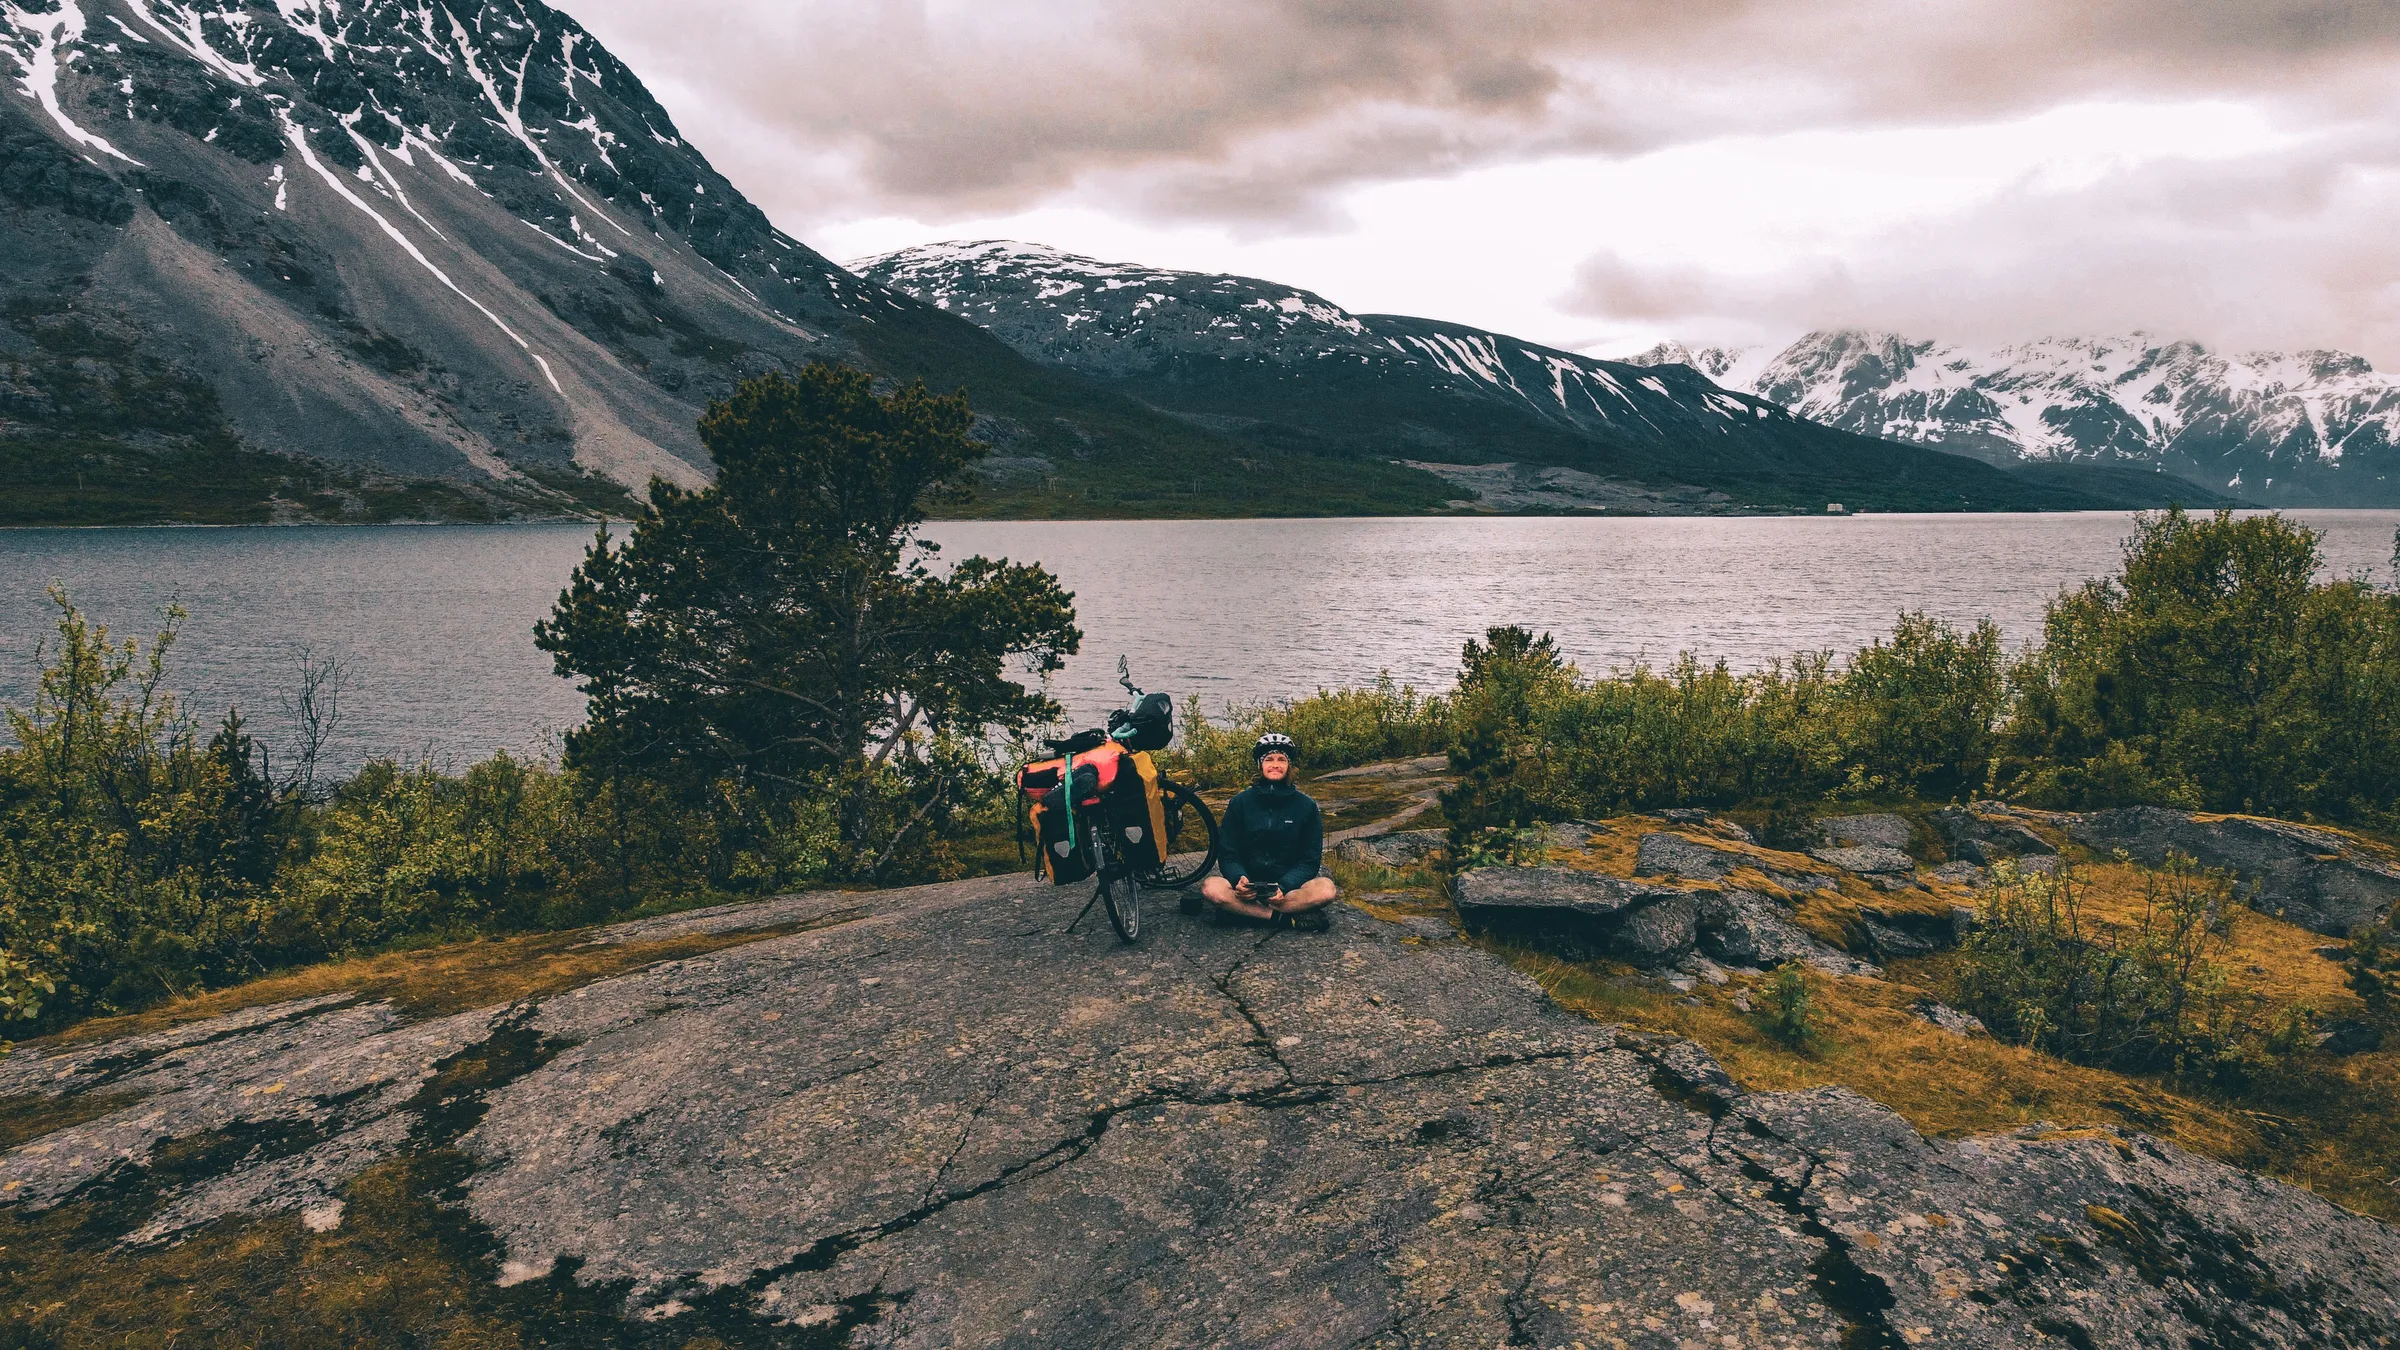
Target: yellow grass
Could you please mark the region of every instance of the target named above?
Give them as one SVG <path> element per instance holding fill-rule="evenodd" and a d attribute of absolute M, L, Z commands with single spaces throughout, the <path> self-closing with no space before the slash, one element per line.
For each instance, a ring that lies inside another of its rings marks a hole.
<path fill-rule="evenodd" d="M 694 934 L 636 943 L 600 944 L 585 930 L 479 939 L 427 949 L 379 954 L 300 968 L 125 1015 L 87 1020 L 51 1037 L 24 1043 L 36 1047 L 83 1043 L 166 1029 L 252 1007 L 344 991 L 374 999 L 390 999 L 411 1017 L 428 1017 L 548 995 L 659 962 L 690 957 L 804 929 L 849 921 L 869 912 L 855 905 L 810 922 L 728 933 Z"/>

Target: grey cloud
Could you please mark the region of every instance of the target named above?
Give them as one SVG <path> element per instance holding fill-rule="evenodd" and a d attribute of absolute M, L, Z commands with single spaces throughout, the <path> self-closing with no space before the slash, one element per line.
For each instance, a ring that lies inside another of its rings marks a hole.
<path fill-rule="evenodd" d="M 1325 226 L 1330 195 L 1349 185 L 1563 151 L 1617 153 L 1734 131 L 1978 117 L 2077 97 L 2243 90 L 2305 98 L 2349 69 L 2391 61 L 2400 46 L 2400 5 L 2319 0 L 1829 0 L 1815 4 L 1696 0 L 1669 5 L 1636 0 L 1002 0 L 939 9 L 910 0 L 719 0 L 712 6 L 571 0 L 571 9 L 638 69 L 690 92 L 674 111 L 713 154 L 756 171 L 742 176 L 774 214 L 798 221 L 895 209 L 943 216 L 1012 209 L 1084 189 L 1166 216 Z"/>
<path fill-rule="evenodd" d="M 2305 151 L 2214 163 L 2160 162 L 2069 193 L 2022 189 L 1949 219 L 1893 230 L 1861 252 L 1862 262 L 1832 256 L 1766 276 L 1641 267 L 1605 250 L 1586 260 L 1560 304 L 1572 313 L 1651 325 L 1700 341 L 1752 342 L 1806 328 L 1858 326 L 1961 341 L 1997 343 L 2053 335 L 2141 330 L 2233 348 L 2334 347 L 2366 355 L 2382 369 L 2400 370 L 2400 257 L 2390 247 L 2388 222 L 2400 213 L 2400 136 L 2385 123 L 2350 135 L 2329 136 Z"/>

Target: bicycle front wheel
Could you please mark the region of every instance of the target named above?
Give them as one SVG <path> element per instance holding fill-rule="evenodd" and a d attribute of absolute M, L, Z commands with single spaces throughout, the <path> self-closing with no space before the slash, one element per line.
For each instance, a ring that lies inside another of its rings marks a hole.
<path fill-rule="evenodd" d="M 1117 936 L 1129 943 L 1142 936 L 1142 884 L 1122 867 L 1111 867 L 1110 871 L 1099 874 L 1099 903 L 1109 911 L 1109 927 L 1114 927 Z"/>
<path fill-rule="evenodd" d="M 1158 890 L 1182 889 L 1206 874 L 1217 858 L 1219 825 L 1213 813 L 1195 791 L 1181 784 L 1161 782 L 1166 824 L 1166 863 L 1144 871 L 1142 883 Z"/>

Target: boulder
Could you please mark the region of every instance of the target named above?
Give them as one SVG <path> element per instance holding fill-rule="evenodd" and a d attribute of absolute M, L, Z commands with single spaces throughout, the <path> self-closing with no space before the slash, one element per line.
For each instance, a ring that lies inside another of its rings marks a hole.
<path fill-rule="evenodd" d="M 1630 909 L 1618 927 L 1614 943 L 1617 954 L 1638 964 L 1658 966 L 1693 952 L 1698 934 L 1698 907 L 1692 895 L 1673 894 Z"/>
<path fill-rule="evenodd" d="M 1894 847 L 1877 845 L 1861 845 L 1846 847 L 1821 847 L 1809 849 L 1809 856 L 1828 864 L 1860 875 L 1913 876 L 1914 863 L 1908 854 Z"/>
<path fill-rule="evenodd" d="M 1463 924 L 1470 933 L 1496 933 L 1518 938 L 1572 956 L 1616 956 L 1623 915 L 1636 907 L 1680 895 L 1678 891 L 1574 869 L 1546 867 L 1485 867 L 1459 873 L 1453 884 L 1454 902 Z"/>
<path fill-rule="evenodd" d="M 1749 891 L 1727 890 L 1699 893 L 1697 942 L 1701 949 L 1716 960 L 1734 967 L 1770 968 L 1796 959 L 1822 965 L 1829 957 L 1845 967 L 1852 964 L 1847 956 L 1834 951 L 1794 923 L 1782 906 L 1767 897 Z"/>
<path fill-rule="evenodd" d="M 2162 865 L 2171 852 L 2185 854 L 2204 866 L 2230 871 L 2244 884 L 2251 907 L 2328 936 L 2344 936 L 2383 917 L 2400 899 L 2400 869 L 2369 855 L 2337 832 L 2286 822 L 2240 816 L 2214 817 L 2155 807 L 2134 807 L 2092 813 L 2072 820 L 2066 827 L 2071 838 L 2104 855 L 2121 851 L 2134 860 L 2152 866 Z"/>
<path fill-rule="evenodd" d="M 1543 826 L 1545 847 L 1554 850 L 1580 850 L 1588 847 L 1598 827 L 1590 822 L 1575 820 L 1548 823 Z"/>
<path fill-rule="evenodd" d="M 2340 1019 L 2327 1024 L 2319 1030 L 2314 1039 L 2315 1048 L 2324 1054 L 2340 1057 L 2372 1052 L 2381 1048 L 2384 1040 L 2381 1029 L 2372 1024 L 2355 1019 Z"/>
<path fill-rule="evenodd" d="M 1887 914 L 1869 909 L 1861 920 L 1868 942 L 1878 960 L 1887 963 L 1893 960 L 1930 955 L 1954 945 L 1953 929 L 1948 913 L 1935 917 L 1909 913 Z"/>
<path fill-rule="evenodd" d="M 1749 860 L 1742 856 L 1670 833 L 1652 832 L 1641 836 L 1638 842 L 1634 870 L 1637 876 L 1657 876 L 1709 880 L 1720 879 Z"/>
<path fill-rule="evenodd" d="M 1769 896 L 1738 889 L 1684 890 L 1560 868 L 1482 868 L 1461 874 L 1455 885 L 1458 911 L 1470 931 L 1503 933 L 1570 956 L 1601 956 L 1656 968 L 1686 962 L 1695 952 L 1727 966 L 1762 969 L 1798 959 L 1837 974 L 1876 974 L 1877 968 L 1824 944 L 1796 924 L 1785 907 Z"/>
<path fill-rule="evenodd" d="M 1916 1016 L 1942 1030 L 1964 1037 L 1981 1037 L 1989 1035 L 1988 1029 L 1978 1017 L 1959 1011 L 1937 1001 L 1926 999 L 1913 1004 L 1911 1010 Z"/>
<path fill-rule="evenodd" d="M 1955 860 L 1934 868 L 1930 874 L 1933 880 L 1979 889 L 1990 882 L 1990 874 L 1986 868 L 1973 862 Z"/>
<path fill-rule="evenodd" d="M 1933 812 L 1932 821 L 1953 858 L 1987 865 L 1999 858 L 2054 854 L 2055 849 L 2025 822 L 2009 818 L 2002 810 L 1985 803 L 1979 809 L 1952 805 Z"/>
<path fill-rule="evenodd" d="M 1655 812 L 1657 817 L 1670 823 L 1704 827 L 1723 836 L 1743 843 L 1756 844 L 1756 839 L 1750 830 L 1732 821 L 1715 818 L 1707 810 L 1699 808 L 1668 808 Z"/>
<path fill-rule="evenodd" d="M 1872 846 L 1905 851 L 1911 840 L 1911 826 L 1905 818 L 1892 814 L 1864 814 L 1851 816 L 1825 818 L 1819 822 L 1827 840 L 1835 846 Z"/>
<path fill-rule="evenodd" d="M 1397 831 L 1381 835 L 1345 840 L 1334 847 L 1335 856 L 1351 862 L 1397 869 L 1411 866 L 1446 846 L 1447 832 L 1439 829 Z"/>

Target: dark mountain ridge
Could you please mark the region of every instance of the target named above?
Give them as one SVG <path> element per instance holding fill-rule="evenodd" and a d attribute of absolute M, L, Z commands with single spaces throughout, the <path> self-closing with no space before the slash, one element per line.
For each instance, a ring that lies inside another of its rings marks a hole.
<path fill-rule="evenodd" d="M 2155 503 L 2127 498 L 2122 480 L 2028 479 L 1974 461 L 1822 426 L 1759 396 L 1727 390 L 1685 366 L 1644 367 L 1593 358 L 1462 325 L 1406 316 L 1352 314 L 1308 291 L 1261 280 L 1110 263 L 1008 240 L 926 245 L 852 263 L 859 274 L 982 325 L 1020 352 L 1187 417 L 1296 451 L 1402 458 L 1435 466 L 1510 463 L 1568 469 L 1612 482 L 1714 490 L 1729 508 L 1821 510 L 1829 499 L 1882 509 L 2067 509 Z M 2180 497 L 2194 504 L 2214 496 L 2194 487 Z M 1459 473 L 1461 485 L 1485 475 Z"/>

